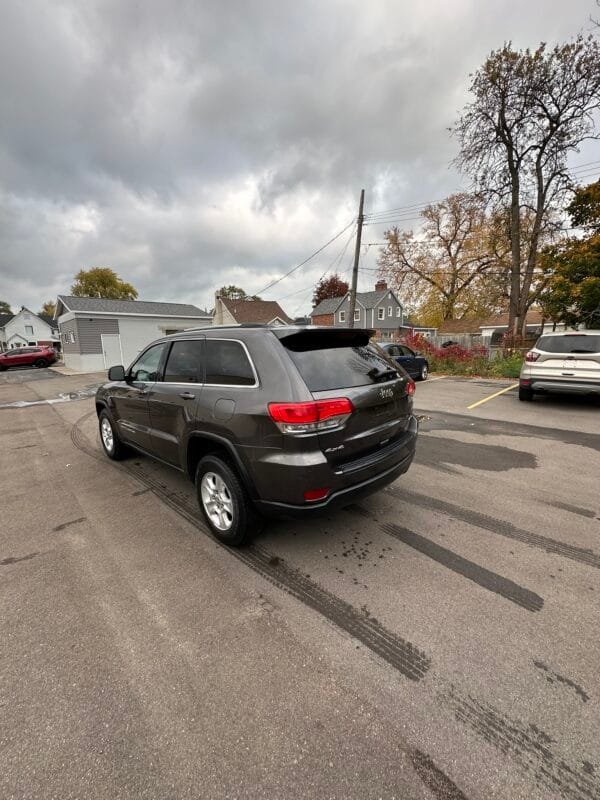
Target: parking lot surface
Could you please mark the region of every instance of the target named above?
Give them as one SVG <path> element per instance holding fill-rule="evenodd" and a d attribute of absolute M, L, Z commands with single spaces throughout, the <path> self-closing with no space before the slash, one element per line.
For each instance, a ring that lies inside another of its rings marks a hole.
<path fill-rule="evenodd" d="M 520 404 L 513 389 L 487 401 L 486 397 L 514 383 L 443 378 L 418 384 L 415 405 L 422 419 L 417 458 L 409 472 L 386 490 L 322 520 L 272 522 L 250 547 L 235 552 L 218 545 L 207 533 L 196 505 L 193 486 L 176 472 L 138 455 L 116 465 L 101 454 L 92 399 L 81 396 L 100 376 L 64 377 L 0 386 L 0 403 L 74 395 L 66 402 L 0 408 L 3 522 L 0 538 L 0 600 L 2 604 L 0 782 L 1 797 L 388 798 L 583 800 L 600 797 L 600 700 L 598 615 L 600 611 L 600 409 L 595 401 L 555 398 Z"/>

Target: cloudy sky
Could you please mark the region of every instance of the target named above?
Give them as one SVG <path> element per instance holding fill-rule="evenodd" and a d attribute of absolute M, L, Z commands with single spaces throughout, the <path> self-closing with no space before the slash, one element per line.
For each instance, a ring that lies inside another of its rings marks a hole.
<path fill-rule="evenodd" d="M 201 0 L 26 0 L 2 0 L 0 11 L 0 299 L 37 310 L 43 301 L 67 292 L 78 269 L 108 265 L 138 288 L 140 299 L 181 301 L 210 306 L 217 287 L 231 282 L 257 293 L 343 229 L 355 217 L 359 191 L 365 187 L 367 212 L 436 200 L 461 187 L 461 178 L 449 165 L 456 147 L 446 131 L 467 99 L 468 77 L 492 49 L 509 39 L 521 47 L 567 39 L 590 28 L 589 16 L 597 11 L 594 0 L 431 0 L 409 4 L 392 0 Z M 279 300 L 290 315 L 310 310 L 311 285 L 331 266 L 349 269 L 353 246 L 348 231 L 307 265 L 262 295 Z M 376 247 L 364 248 L 360 286 L 368 289 L 375 278 Z M 365 228 L 364 242 L 380 242 L 385 225 Z M 574 165 L 600 158 L 597 146 L 573 157 Z"/>

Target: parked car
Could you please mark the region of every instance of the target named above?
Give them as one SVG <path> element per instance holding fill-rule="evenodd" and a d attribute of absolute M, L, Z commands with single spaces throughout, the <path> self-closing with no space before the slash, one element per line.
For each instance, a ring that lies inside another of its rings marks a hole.
<path fill-rule="evenodd" d="M 386 352 L 389 357 L 392 358 L 412 377 L 419 380 L 426 380 L 429 373 L 429 364 L 426 358 L 405 345 L 392 343 L 380 343 L 379 347 Z"/>
<path fill-rule="evenodd" d="M 536 393 L 557 392 L 600 395 L 600 331 L 591 330 L 587 331 L 549 333 L 540 337 L 534 348 L 527 353 L 520 373 L 519 388 L 519 399 L 523 401 L 531 401 Z"/>
<path fill-rule="evenodd" d="M 289 326 L 275 327 L 244 325 L 182 332 L 158 340 L 146 348 L 128 370 L 122 366 L 110 367 L 107 383 L 96 391 L 96 404 L 102 445 L 108 458 L 121 459 L 129 446 L 175 467 L 195 481 L 199 504 L 215 537 L 231 545 L 239 545 L 260 527 L 262 516 L 305 516 L 347 505 L 383 487 L 408 470 L 414 456 L 417 433 L 412 401 L 415 382 L 369 342 L 371 330 Z"/>
<path fill-rule="evenodd" d="M 43 346 L 37 347 L 29 347 L 15 348 L 0 353 L 0 371 L 16 366 L 33 366 L 41 368 L 46 367 L 55 362 L 57 358 L 55 350 L 51 347 Z"/>

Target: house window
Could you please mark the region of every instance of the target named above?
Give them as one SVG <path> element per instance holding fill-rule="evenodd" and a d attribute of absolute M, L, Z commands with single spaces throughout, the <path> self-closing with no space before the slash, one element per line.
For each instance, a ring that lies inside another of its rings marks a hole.
<path fill-rule="evenodd" d="M 379 307 L 381 308 L 378 308 L 378 320 L 383 320 L 385 316 L 385 310 L 383 307 Z"/>
<path fill-rule="evenodd" d="M 388 317 L 392 317 L 392 310 L 393 312 L 392 306 L 388 306 Z"/>
<path fill-rule="evenodd" d="M 340 311 L 339 314 L 339 320 L 340 322 L 344 322 L 346 317 L 346 312 L 344 311 Z"/>
<path fill-rule="evenodd" d="M 397 317 L 401 317 L 401 308 L 399 305 L 396 309 L 396 315 Z"/>
<path fill-rule="evenodd" d="M 29 325 L 25 325 L 25 331 L 27 336 L 33 336 L 33 326 Z"/>
<path fill-rule="evenodd" d="M 354 320 L 356 321 L 360 321 L 360 311 L 359 309 L 355 309 L 354 314 Z"/>

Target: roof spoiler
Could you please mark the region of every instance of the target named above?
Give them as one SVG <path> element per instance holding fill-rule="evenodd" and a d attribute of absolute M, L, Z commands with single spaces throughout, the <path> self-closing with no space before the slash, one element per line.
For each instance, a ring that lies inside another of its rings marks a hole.
<path fill-rule="evenodd" d="M 305 327 L 295 331 L 273 328 L 273 332 L 286 348 L 293 351 L 302 351 L 324 349 L 339 347 L 357 347 L 367 345 L 375 330 L 359 328 L 348 329 L 329 327 Z"/>

